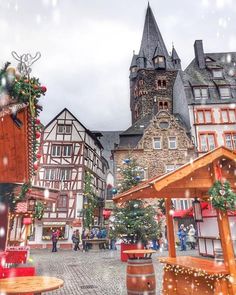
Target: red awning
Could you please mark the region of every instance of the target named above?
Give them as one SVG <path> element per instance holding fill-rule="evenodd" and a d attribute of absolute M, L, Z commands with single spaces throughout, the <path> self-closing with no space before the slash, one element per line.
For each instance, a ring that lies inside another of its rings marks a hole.
<path fill-rule="evenodd" d="M 193 207 L 190 207 L 190 208 L 183 210 L 178 210 L 174 212 L 173 217 L 176 218 L 193 217 Z M 204 210 L 208 208 L 209 204 L 208 202 L 201 202 L 201 207 L 203 211 L 203 217 L 204 215 Z"/>

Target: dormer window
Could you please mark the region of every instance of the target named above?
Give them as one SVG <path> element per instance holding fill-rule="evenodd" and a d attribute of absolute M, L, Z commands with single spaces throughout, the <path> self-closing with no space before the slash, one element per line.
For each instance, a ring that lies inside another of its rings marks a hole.
<path fill-rule="evenodd" d="M 208 99 L 208 92 L 207 88 L 194 88 L 194 96 L 196 100 L 204 99 Z"/>
<path fill-rule="evenodd" d="M 131 70 L 132 73 L 135 73 L 137 71 L 137 67 L 132 67 Z"/>
<path fill-rule="evenodd" d="M 213 78 L 223 78 L 223 72 L 220 68 L 220 70 L 213 70 L 212 72 Z"/>
<path fill-rule="evenodd" d="M 154 59 L 155 68 L 158 69 L 158 68 L 165 69 L 165 57 L 163 56 L 156 56 Z"/>
<path fill-rule="evenodd" d="M 231 97 L 230 88 L 228 87 L 219 87 L 219 90 L 221 99 L 230 99 Z"/>

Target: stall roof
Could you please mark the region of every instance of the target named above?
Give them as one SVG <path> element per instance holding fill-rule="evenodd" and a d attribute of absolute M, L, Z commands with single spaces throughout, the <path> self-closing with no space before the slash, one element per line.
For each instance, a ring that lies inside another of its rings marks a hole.
<path fill-rule="evenodd" d="M 227 179 L 231 184 L 232 189 L 236 189 L 235 177 L 236 161 L 236 153 L 228 148 L 221 146 L 187 163 L 176 170 L 161 176 L 150 179 L 113 198 L 113 202 L 124 202 L 133 199 L 156 198 L 191 198 L 198 197 L 203 198 L 207 197 L 208 190 L 214 184 L 215 167 L 219 167 L 223 178 Z"/>
<path fill-rule="evenodd" d="M 58 198 L 60 191 L 56 189 L 53 189 L 44 187 L 36 186 L 32 186 L 30 192 L 27 192 L 26 194 L 26 198 L 35 198 L 36 200 L 40 200 L 46 202 L 56 202 Z M 17 184 L 15 191 L 17 193 L 19 192 L 21 188 L 21 184 Z"/>

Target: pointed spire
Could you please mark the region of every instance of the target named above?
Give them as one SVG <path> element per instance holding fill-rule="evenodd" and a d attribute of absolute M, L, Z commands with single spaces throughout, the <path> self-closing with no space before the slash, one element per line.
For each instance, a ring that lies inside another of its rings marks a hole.
<path fill-rule="evenodd" d="M 152 60 L 154 56 L 155 51 L 157 50 L 161 52 L 162 52 L 163 56 L 167 59 L 169 58 L 168 52 L 162 37 L 151 8 L 148 1 L 148 6 L 147 8 L 144 26 L 141 44 L 139 54 L 143 52 L 147 62 L 147 67 L 149 68 L 153 68 L 153 62 Z"/>
<path fill-rule="evenodd" d="M 138 55 L 135 55 L 135 51 L 133 51 L 133 55 L 131 63 L 130 68 L 138 66 L 137 65 L 137 59 Z"/>
<path fill-rule="evenodd" d="M 178 56 L 177 52 L 174 47 L 174 45 L 172 45 L 172 53 L 171 57 L 172 55 L 172 60 L 180 60 L 179 56 Z"/>
<path fill-rule="evenodd" d="M 173 43 L 172 46 L 172 52 L 171 56 L 174 68 L 177 69 L 181 69 L 181 61 L 178 55 L 176 50 L 175 49 Z"/>

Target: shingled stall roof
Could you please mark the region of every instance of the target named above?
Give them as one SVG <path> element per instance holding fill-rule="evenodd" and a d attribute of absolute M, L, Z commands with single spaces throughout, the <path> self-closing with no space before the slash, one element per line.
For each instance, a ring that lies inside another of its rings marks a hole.
<path fill-rule="evenodd" d="M 33 151 L 33 135 L 30 117 L 29 113 L 28 106 L 24 104 L 14 104 L 7 107 L 1 108 L 0 113 L 0 179 L 0 183 L 22 183 L 31 179 L 33 171 L 32 155 Z M 16 113 L 17 110 L 17 121 L 22 123 L 21 127 L 17 126 L 13 120 L 12 115 Z"/>
<path fill-rule="evenodd" d="M 51 188 L 36 186 L 34 184 L 26 194 L 26 200 L 30 198 L 34 198 L 34 199 L 43 201 L 44 202 L 56 202 L 58 198 L 60 191 L 61 190 L 55 189 L 51 189 Z M 15 184 L 14 191 L 15 194 L 19 193 L 21 189 L 21 184 Z"/>
<path fill-rule="evenodd" d="M 176 170 L 158 177 L 155 177 L 148 180 L 113 198 L 114 203 L 123 202 L 133 199 L 158 198 L 194 198 L 194 197 L 207 198 L 208 189 L 214 184 L 214 173 L 215 165 L 221 165 L 223 177 L 228 180 L 231 184 L 232 189 L 236 189 L 235 176 L 234 172 L 236 168 L 236 153 L 225 147 L 221 146 L 201 156 L 182 166 Z"/>

